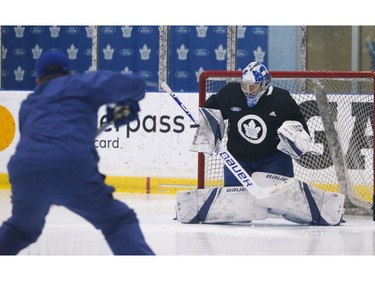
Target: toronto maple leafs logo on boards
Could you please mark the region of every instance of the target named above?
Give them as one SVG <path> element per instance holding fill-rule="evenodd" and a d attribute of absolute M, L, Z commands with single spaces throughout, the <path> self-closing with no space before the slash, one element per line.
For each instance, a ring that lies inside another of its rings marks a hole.
<path fill-rule="evenodd" d="M 239 133 L 241 134 L 241 136 L 249 142 L 253 144 L 258 144 L 262 142 L 265 138 L 267 133 L 267 128 L 265 123 L 259 116 L 255 115 L 246 115 L 239 120 L 237 124 Z"/>

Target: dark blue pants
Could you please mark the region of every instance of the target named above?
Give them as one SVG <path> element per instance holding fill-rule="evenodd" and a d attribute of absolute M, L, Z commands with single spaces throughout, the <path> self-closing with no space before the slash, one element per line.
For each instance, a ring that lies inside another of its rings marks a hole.
<path fill-rule="evenodd" d="M 246 162 L 237 160 L 242 167 L 250 176 L 254 172 L 264 172 L 276 174 L 281 175 L 288 177 L 294 177 L 293 162 L 291 157 L 282 152 L 276 152 L 276 153 L 257 161 L 251 162 Z M 224 186 L 243 186 L 225 165 L 224 170 Z"/>
<path fill-rule="evenodd" d="M 61 205 L 84 218 L 102 232 L 113 253 L 117 255 L 153 255 L 153 252 L 146 242 L 142 233 L 135 212 L 124 203 L 118 200 L 114 199 L 112 195 L 114 188 L 105 184 L 102 175 L 93 168 L 81 168 L 65 170 L 53 170 L 27 174 L 14 178 L 10 177 L 12 188 L 12 213 L 10 218 L 4 222 L 0 229 L 0 255 L 14 255 L 37 240 L 41 234 L 45 224 L 45 219 L 52 204 Z"/>

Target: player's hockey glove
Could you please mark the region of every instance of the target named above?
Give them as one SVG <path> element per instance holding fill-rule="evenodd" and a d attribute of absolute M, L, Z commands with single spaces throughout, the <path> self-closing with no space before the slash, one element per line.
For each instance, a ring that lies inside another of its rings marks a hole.
<path fill-rule="evenodd" d="M 279 150 L 289 155 L 295 159 L 299 159 L 300 157 L 308 152 L 313 152 L 312 145 L 312 141 L 310 137 L 303 127 L 301 123 L 297 121 L 293 121 L 285 121 L 282 125 L 277 131 L 280 141 L 277 147 Z"/>
<path fill-rule="evenodd" d="M 114 107 L 107 106 L 106 109 L 107 115 L 107 119 L 108 123 L 113 121 L 115 127 L 118 129 L 119 127 L 129 123 L 132 121 L 136 120 L 138 117 L 138 113 L 140 109 L 138 102 L 135 102 L 127 101 L 126 104 L 119 104 Z"/>

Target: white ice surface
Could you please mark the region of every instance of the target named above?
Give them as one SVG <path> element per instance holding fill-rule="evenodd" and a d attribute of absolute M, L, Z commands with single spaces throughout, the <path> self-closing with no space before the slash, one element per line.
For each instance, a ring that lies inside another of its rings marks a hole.
<path fill-rule="evenodd" d="M 154 195 L 115 193 L 115 197 L 125 202 L 136 211 L 146 239 L 159 258 L 147 264 L 148 259 L 134 263 L 125 258 L 107 260 L 112 255 L 101 233 L 80 217 L 59 206 L 53 206 L 47 217 L 45 229 L 38 241 L 21 251 L 17 259 L 32 257 L 49 257 L 41 262 L 27 259 L 22 264 L 22 268 L 32 267 L 34 269 L 42 264 L 54 268 L 59 264 L 68 262 L 71 267 L 77 267 L 77 272 L 86 267 L 91 272 L 95 267 L 102 268 L 109 274 L 103 264 L 111 269 L 111 273 L 120 271 L 124 278 L 133 270 L 138 277 L 138 273 L 154 275 L 146 269 L 152 265 L 158 267 L 154 271 L 160 270 L 165 281 L 172 268 L 185 273 L 172 273 L 171 280 L 192 280 L 195 275 L 207 278 L 199 280 L 217 280 L 213 276 L 225 277 L 222 281 L 234 277 L 241 278 L 245 275 L 259 274 L 259 269 L 266 270 L 269 277 L 273 274 L 279 280 L 285 271 L 287 280 L 300 280 L 299 271 L 303 268 L 313 274 L 325 271 L 324 267 L 328 267 L 326 277 L 332 272 L 335 280 L 341 275 L 347 277 L 352 275 L 356 280 L 362 274 L 374 264 L 375 242 L 375 222 L 369 217 L 344 216 L 346 222 L 339 226 L 303 226 L 275 217 L 247 224 L 212 225 L 208 224 L 182 224 L 174 220 L 175 214 L 175 195 Z M 10 191 L 0 190 L 0 221 L 7 219 L 11 212 Z M 353 261 L 342 260 L 343 257 L 371 258 L 371 261 Z M 68 272 L 60 271 L 61 279 L 55 276 L 55 280 L 66 280 Z M 316 259 L 306 261 L 303 257 L 319 257 L 319 264 L 316 266 Z M 261 273 L 260 280 L 270 280 Z M 305 275 L 304 280 L 317 280 L 309 279 L 310 275 Z M 0 280 L 3 280 L 2 275 L 4 271 L 0 270 Z M 56 262 L 53 257 L 64 258 Z M 5 264 L 0 257 L 1 268 Z M 100 257 L 98 262 L 91 257 Z M 351 273 L 355 265 L 358 269 Z M 82 260 L 90 263 L 85 266 Z M 295 257 L 290 262 L 289 257 Z M 88 272 L 82 274 L 87 277 Z M 176 274 L 181 276 L 174 278 Z"/>
<path fill-rule="evenodd" d="M 157 195 L 114 193 L 116 197 L 126 203 L 135 210 L 147 241 L 157 255 L 375 255 L 375 222 L 369 217 L 344 216 L 346 222 L 339 226 L 305 226 L 296 224 L 277 217 L 246 224 L 183 224 L 175 221 L 175 195 Z M 46 227 L 38 241 L 22 251 L 20 255 L 112 255 L 101 233 L 80 217 L 60 206 L 53 206 L 47 217 Z M 1 190 L 0 195 L 0 221 L 5 220 L 10 214 L 11 208 L 9 191 Z"/>
<path fill-rule="evenodd" d="M 305 226 L 296 224 L 277 217 L 245 224 L 183 224 L 176 221 L 174 208 L 175 202 L 175 195 L 154 195 L 115 193 L 115 197 L 126 203 L 136 211 L 139 220 L 146 239 L 157 255 L 375 255 L 375 224 L 371 217 L 349 216 L 344 216 L 346 222 L 338 226 Z M 60 206 L 53 206 L 48 214 L 44 230 L 38 241 L 22 251 L 20 255 L 112 255 L 101 233 L 90 224 L 75 214 Z M 11 214 L 10 191 L 0 190 L 0 221 L 4 220 Z"/>

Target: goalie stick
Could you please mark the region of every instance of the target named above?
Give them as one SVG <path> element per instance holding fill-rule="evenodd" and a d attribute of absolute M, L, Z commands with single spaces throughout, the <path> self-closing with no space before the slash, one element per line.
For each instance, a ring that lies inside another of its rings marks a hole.
<path fill-rule="evenodd" d="M 161 88 L 171 96 L 180 107 L 190 119 L 194 124 L 193 123 L 190 127 L 192 128 L 197 127 L 199 127 L 199 125 L 195 120 L 190 112 L 187 108 L 178 98 L 173 92 L 166 82 L 162 82 L 160 86 L 161 86 Z"/>
<path fill-rule="evenodd" d="M 283 188 L 283 184 L 278 184 L 273 186 L 267 187 L 261 187 L 255 183 L 253 179 L 224 146 L 223 146 L 220 138 L 217 138 L 216 145 L 216 149 L 217 154 L 221 157 L 224 163 L 237 179 L 241 182 L 242 186 L 246 188 L 250 195 L 254 196 L 256 198 L 263 198 L 271 196 L 274 193 Z M 172 91 L 165 81 L 161 83 L 161 88 L 170 95 L 190 119 L 194 124 L 190 127 L 199 127 L 199 125 L 185 105 L 184 105 Z M 208 111 L 200 108 L 200 111 L 207 116 Z"/>

